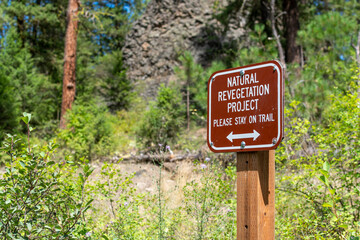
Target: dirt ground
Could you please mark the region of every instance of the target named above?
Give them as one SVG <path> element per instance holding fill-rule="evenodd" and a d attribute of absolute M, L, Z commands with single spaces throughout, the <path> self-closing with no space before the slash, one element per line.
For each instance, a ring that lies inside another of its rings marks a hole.
<path fill-rule="evenodd" d="M 200 177 L 194 170 L 196 167 L 191 160 L 187 160 L 171 163 L 165 163 L 161 170 L 161 184 L 160 184 L 162 192 L 167 200 L 167 203 L 171 206 L 179 206 L 183 198 L 183 188 L 187 182 L 197 179 Z M 152 163 L 142 163 L 121 162 L 112 166 L 120 170 L 121 175 L 125 176 L 134 174 L 132 181 L 138 193 L 144 193 L 146 192 L 154 194 L 158 191 L 157 181 L 159 180 L 160 172 L 160 166 Z M 91 165 L 95 169 L 89 180 L 94 181 L 99 180 L 101 168 L 104 163 L 98 162 Z"/>

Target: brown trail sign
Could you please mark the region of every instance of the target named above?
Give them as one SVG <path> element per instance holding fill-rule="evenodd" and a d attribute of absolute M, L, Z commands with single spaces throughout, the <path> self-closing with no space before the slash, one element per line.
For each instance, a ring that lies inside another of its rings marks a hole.
<path fill-rule="evenodd" d="M 281 142 L 283 135 L 283 76 L 281 64 L 276 61 L 270 61 L 262 63 L 231 69 L 219 71 L 212 74 L 208 82 L 208 129 L 207 140 L 209 148 L 215 152 L 226 152 L 257 151 L 275 149 Z"/>
<path fill-rule="evenodd" d="M 270 61 L 261 63 L 219 71 L 212 74 L 208 82 L 208 101 L 207 142 L 210 149 L 215 152 L 237 152 L 237 239 L 266 240 L 275 238 L 275 153 L 274 149 L 279 145 L 283 137 L 284 101 L 284 88 L 283 69 L 279 61 Z"/>

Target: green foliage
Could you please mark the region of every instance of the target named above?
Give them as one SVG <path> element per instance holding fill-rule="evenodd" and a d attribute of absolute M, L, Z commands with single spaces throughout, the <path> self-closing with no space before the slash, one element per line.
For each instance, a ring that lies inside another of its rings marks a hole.
<path fill-rule="evenodd" d="M 11 130 L 15 131 L 18 125 L 17 122 L 17 118 L 19 109 L 19 105 L 16 103 L 14 94 L 11 93 L 15 90 L 14 89 L 10 84 L 10 82 L 7 76 L 1 71 L 0 72 L 0 141 L 4 139 L 5 135 L 5 132 L 10 132 Z"/>
<path fill-rule="evenodd" d="M 84 23 L 84 28 L 89 31 L 84 31 L 84 34 L 88 35 L 98 46 L 99 50 L 102 54 L 109 53 L 113 51 L 119 51 L 123 47 L 126 35 L 130 29 L 132 24 L 139 16 L 143 12 L 148 1 L 140 0 L 129 1 L 121 0 L 105 0 L 101 1 L 89 0 L 83 4 L 83 9 L 80 15 L 80 21 Z"/>
<path fill-rule="evenodd" d="M 204 88 L 203 74 L 203 70 L 201 66 L 195 62 L 190 52 L 186 51 L 179 57 L 181 63 L 181 67 L 176 67 L 175 72 L 180 79 L 182 83 L 180 84 L 182 85 L 181 90 L 184 94 L 184 102 L 187 103 L 187 93 L 189 93 L 189 105 L 190 109 L 189 109 L 194 117 L 199 117 L 198 112 L 202 116 L 204 116 L 206 112 L 206 106 L 201 101 L 201 96 L 199 100 L 199 95 L 203 94 L 205 89 Z"/>
<path fill-rule="evenodd" d="M 79 239 L 75 236 L 82 231 L 81 216 L 90 208 L 91 200 L 85 203 L 83 200 L 83 192 L 84 186 L 92 171 L 87 165 L 79 176 L 78 185 L 71 189 L 64 181 L 64 162 L 58 163 L 52 160 L 57 144 L 52 142 L 45 146 L 31 146 L 29 140 L 26 142 L 19 139 L 12 135 L 8 134 L 2 149 L 11 157 L 5 166 L 5 172 L 1 175 L 0 182 L 0 235 L 2 239 L 28 239 L 32 238 L 49 239 Z M 27 126 L 29 139 L 32 128 L 29 124 L 31 118 L 31 114 L 24 113 L 22 119 Z"/>
<path fill-rule="evenodd" d="M 190 52 L 186 51 L 184 54 L 179 57 L 179 59 L 181 62 L 181 66 L 174 69 L 177 75 L 181 81 L 182 89 L 184 93 L 184 102 L 186 102 L 186 91 L 189 87 L 190 99 L 190 110 L 192 118 L 196 121 L 197 124 L 203 126 L 206 121 L 207 107 L 207 85 L 208 79 L 213 72 L 220 70 L 225 69 L 224 63 L 216 61 L 212 62 L 210 67 L 205 70 L 198 64 L 194 60 Z"/>
<path fill-rule="evenodd" d="M 179 79 L 177 85 L 180 89 L 161 86 L 156 100 L 149 105 L 146 112 L 132 92 L 132 86 L 127 78 L 121 52 L 126 34 L 143 10 L 148 1 L 99 1 L 91 0 L 82 2 L 79 19 L 77 62 L 77 98 L 75 106 L 68 113 L 68 127 L 58 133 L 65 155 L 54 157 L 55 141 L 41 147 L 30 146 L 30 136 L 22 136 L 28 142 L 4 133 L 10 130 L 18 134 L 22 130 L 17 124 L 21 118 L 27 125 L 23 132 L 31 132 L 29 121 L 38 129 L 37 135 L 51 138 L 57 126 L 61 97 L 61 78 L 66 20 L 66 1 L 51 0 L 23 1 L 1 1 L 0 6 L 1 42 L 0 65 L 0 140 L 6 136 L 5 147 L 6 156 L 0 155 L 5 172 L 0 174 L 0 238 L 31 239 L 37 236 L 41 239 L 167 239 L 235 239 L 235 199 L 234 188 L 235 170 L 233 166 L 225 169 L 214 163 L 207 162 L 199 165 L 193 174 L 198 177 L 177 191 L 184 193 L 183 205 L 172 206 L 162 188 L 163 164 L 157 177 L 157 193 L 138 195 L 132 181 L 134 174 L 122 175 L 117 165 L 104 163 L 93 185 L 86 184 L 93 170 L 85 163 L 81 168 L 66 161 L 56 162 L 52 159 L 70 159 L 67 153 L 73 153 L 77 163 L 84 163 L 84 157 L 91 159 L 112 155 L 117 149 L 122 153 L 137 150 L 133 138 L 135 127 L 139 146 L 153 150 L 159 145 L 174 144 L 184 126 L 186 94 L 189 90 L 191 118 L 197 126 L 185 134 L 176 146 L 193 150 L 202 147 L 205 120 L 207 104 L 207 81 L 212 72 L 230 67 L 236 67 L 277 58 L 278 52 L 268 18 L 269 10 L 264 1 L 230 1 L 222 8 L 220 1 L 215 1 L 213 14 L 224 26 L 202 28 L 218 46 L 206 53 L 213 59 L 225 60 L 205 64 L 208 68 L 201 67 L 187 51 L 179 59 L 181 64 L 175 71 Z M 287 65 L 286 79 L 285 140 L 277 151 L 276 233 L 279 239 L 359 239 L 360 231 L 359 139 L 360 127 L 358 72 L 354 78 L 352 68 L 358 67 L 356 52 L 359 28 L 358 1 L 329 0 L 299 3 L 300 21 L 297 44 L 301 45 L 302 63 Z M 246 36 L 241 38 L 237 47 L 219 37 L 224 35 L 241 8 L 247 17 Z M 279 14 L 276 24 L 283 44 L 285 29 Z M 92 198 L 96 199 L 89 212 L 84 214 Z M 34 115 L 25 114 L 22 118 L 17 117 L 21 111 L 31 111 Z M 282 2 L 276 0 L 276 8 L 280 11 Z"/>
<path fill-rule="evenodd" d="M 234 188 L 236 176 L 234 166 L 230 166 L 224 170 L 215 163 L 211 163 L 210 158 L 206 158 L 205 162 L 197 165 L 197 170 L 201 175 L 200 181 L 191 180 L 184 188 L 184 197 L 186 216 L 186 228 L 188 232 L 186 234 L 189 239 L 234 239 L 236 235 L 236 224 L 235 220 L 236 206 L 236 201 L 234 197 L 236 194 Z"/>
<path fill-rule="evenodd" d="M 2 11 L 2 29 L 1 33 L 2 40 L 11 31 L 17 31 L 21 48 L 28 48 L 34 61 L 34 65 L 38 68 L 39 72 L 49 75 L 53 80 L 57 80 L 59 68 L 55 65 L 59 64 L 55 59 L 61 59 L 64 48 L 64 43 L 63 39 L 65 31 L 65 27 L 66 21 L 65 12 L 68 2 L 55 0 L 49 1 L 37 0 L 39 1 L 25 0 L 20 1 L 3 1 L 0 3 L 0 7 Z"/>
<path fill-rule="evenodd" d="M 122 52 L 113 52 L 112 54 L 106 55 L 101 59 L 96 71 L 100 76 L 98 77 L 102 80 L 100 88 L 100 95 L 104 98 L 106 103 L 108 107 L 112 112 L 120 110 L 129 110 L 129 109 L 133 94 L 132 92 L 132 86 L 129 79 L 126 76 L 126 70 L 123 63 Z M 102 73 L 101 75 L 98 73 Z"/>
<path fill-rule="evenodd" d="M 72 109 L 66 113 L 67 124 L 66 129 L 59 132 L 58 137 L 66 148 L 65 151 L 69 151 L 74 154 L 75 160 L 78 161 L 84 157 L 90 160 L 97 156 L 103 156 L 112 153 L 114 149 L 114 142 L 112 139 L 113 135 L 113 126 L 117 119 L 109 113 L 106 108 L 98 106 L 93 101 L 88 103 L 80 104 L 75 104 Z"/>
<path fill-rule="evenodd" d="M 201 79 L 197 82 L 195 83 L 197 87 L 196 93 L 195 95 L 195 99 L 200 108 L 202 113 L 205 114 L 202 116 L 206 117 L 207 111 L 207 90 L 208 92 L 207 85 L 208 81 L 212 73 L 216 72 L 217 71 L 226 69 L 226 67 L 224 63 L 219 61 L 215 61 L 210 64 L 212 65 L 206 69 L 205 69 Z"/>
<path fill-rule="evenodd" d="M 151 148 L 157 147 L 158 143 L 165 145 L 169 144 L 174 141 L 180 132 L 184 119 L 184 106 L 181 102 L 181 94 L 174 88 L 164 87 L 166 86 L 162 85 L 159 90 L 158 95 L 156 101 L 151 103 L 148 111 L 146 111 L 141 122 L 138 130 L 137 131 L 137 136 L 140 137 L 136 140 L 144 147 Z"/>
<path fill-rule="evenodd" d="M 141 230 L 143 218 L 141 216 L 140 211 L 140 207 L 143 201 L 143 195 L 137 194 L 132 182 L 133 174 L 123 176 L 120 171 L 119 167 L 115 164 L 104 163 L 101 168 L 101 170 L 97 180 L 86 190 L 97 201 L 102 201 L 110 211 L 106 211 L 102 208 L 92 207 L 92 212 L 86 216 L 88 223 L 96 227 L 92 230 L 94 239 L 141 239 L 143 235 Z"/>
<path fill-rule="evenodd" d="M 331 238 L 342 239 L 360 236 L 360 207 L 359 193 L 360 185 L 357 180 L 360 176 L 358 170 L 359 154 L 359 135 L 360 129 L 359 119 L 360 113 L 358 93 L 357 87 L 352 87 L 351 91 L 345 94 L 332 97 L 330 106 L 324 115 L 326 124 L 310 127 L 309 122 L 301 123 L 302 119 L 297 119 L 291 127 L 290 133 L 303 133 L 291 136 L 282 151 L 292 148 L 293 152 L 284 155 L 292 156 L 293 160 L 287 162 L 282 167 L 286 170 L 280 178 L 278 193 L 279 198 L 278 205 L 279 213 L 282 217 L 277 220 L 278 232 L 280 237 L 292 239 L 327 239 Z M 302 149 L 303 155 L 291 154 L 295 151 L 299 152 L 298 146 Z"/>
<path fill-rule="evenodd" d="M 2 74 L 5 76 L 0 79 L 3 83 L 0 84 L 8 84 L 8 88 L 12 90 L 12 111 L 19 111 L 19 107 L 23 111 L 33 112 L 36 116 L 34 120 L 34 126 L 41 124 L 55 116 L 57 111 L 56 102 L 57 100 L 53 93 L 56 89 L 56 85 L 52 84 L 45 75 L 39 73 L 35 67 L 34 61 L 27 47 L 21 48 L 22 41 L 14 30 L 9 30 L 5 39 L 2 39 L 2 44 L 4 48 L 1 49 L 0 56 L 0 63 L 2 66 Z"/>
<path fill-rule="evenodd" d="M 254 29 L 250 32 L 249 37 L 250 43 L 240 45 L 235 58 L 232 64 L 232 67 L 237 67 L 255 63 L 260 62 L 266 61 L 277 58 L 278 52 L 277 54 L 276 44 L 275 40 L 269 37 L 265 30 L 265 25 L 260 23 L 259 24 L 255 24 Z"/>
<path fill-rule="evenodd" d="M 302 101 L 304 106 L 306 116 L 315 119 L 321 119 L 322 112 L 326 107 L 326 99 L 333 93 L 337 94 L 348 90 L 348 86 L 351 80 L 352 73 L 351 68 L 354 67 L 354 51 L 350 44 L 357 31 L 357 23 L 353 16 L 348 16 L 344 15 L 339 12 L 327 12 L 323 14 L 315 16 L 313 20 L 308 23 L 299 33 L 299 40 L 302 44 L 307 57 L 304 68 L 301 74 L 301 79 L 293 79 L 290 85 L 294 92 L 296 100 Z"/>
<path fill-rule="evenodd" d="M 60 113 L 61 99 L 61 87 L 64 46 L 64 37 L 66 25 L 66 17 L 67 1 L 52 0 L 48 1 L 41 0 L 37 1 L 24 0 L 15 2 L 9 1 L 0 3 L 1 44 L 0 61 L 2 68 L 2 72 L 9 80 L 1 79 L 0 86 L 10 83 L 9 90 L 13 90 L 12 105 L 8 104 L 9 109 L 13 109 L 13 114 L 7 109 L 6 123 L 0 123 L 3 126 L 7 125 L 14 126 L 15 116 L 21 111 L 33 112 L 35 118 L 32 124 L 40 130 L 36 134 L 49 139 L 56 130 Z M 142 12 L 147 1 L 140 0 L 132 1 L 93 1 L 89 0 L 81 3 L 79 18 L 78 44 L 77 55 L 77 98 L 86 101 L 94 97 L 103 97 L 112 112 L 122 109 L 128 109 L 131 89 L 129 82 L 125 77 L 125 72 L 119 52 L 124 44 L 125 36 L 132 24 Z"/>
<path fill-rule="evenodd" d="M 0 63 L 5 73 L 9 78 L 16 104 L 20 108 L 19 112 L 24 111 L 31 112 L 35 115 L 33 125 L 37 127 L 36 135 L 40 135 L 49 139 L 51 134 L 53 134 L 58 124 L 57 120 L 60 113 L 61 101 L 61 72 L 63 62 L 65 25 L 66 21 L 65 12 L 67 1 L 42 1 L 23 0 L 21 1 L 3 1 L 0 3 L 1 17 L 0 21 L 1 27 L 1 50 Z"/>
<path fill-rule="evenodd" d="M 162 175 L 164 168 L 163 161 L 161 161 L 159 167 L 158 174 L 155 179 L 156 187 L 155 193 L 147 197 L 146 201 L 150 202 L 144 206 L 146 211 L 150 213 L 144 219 L 144 224 L 147 228 L 145 235 L 148 239 L 152 235 L 156 238 L 160 240 L 169 238 L 174 235 L 173 223 L 172 219 L 168 217 L 170 213 L 169 208 L 166 204 L 166 200 L 164 192 L 161 190 L 163 182 Z M 160 153 L 163 154 L 163 153 L 160 149 Z"/>

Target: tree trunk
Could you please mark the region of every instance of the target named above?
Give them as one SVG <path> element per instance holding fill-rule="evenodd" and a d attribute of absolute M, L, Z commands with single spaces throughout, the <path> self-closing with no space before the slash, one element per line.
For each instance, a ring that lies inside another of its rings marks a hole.
<path fill-rule="evenodd" d="M 285 34 L 286 44 L 285 52 L 286 58 L 286 62 L 289 63 L 301 63 L 301 51 L 300 46 L 296 44 L 296 40 L 297 34 L 300 28 L 299 17 L 299 11 L 298 7 L 297 2 L 296 0 L 284 0 L 283 3 L 283 11 L 285 12 L 284 19 Z"/>
<path fill-rule="evenodd" d="M 60 124 L 60 128 L 63 129 L 66 127 L 66 123 L 65 116 L 67 110 L 71 108 L 75 98 L 76 86 L 75 82 L 76 78 L 76 54 L 77 42 L 78 20 L 78 12 L 80 5 L 79 0 L 69 0 L 67 12 L 67 27 L 65 39 L 64 63 L 63 72 L 63 90 L 61 111 Z"/>

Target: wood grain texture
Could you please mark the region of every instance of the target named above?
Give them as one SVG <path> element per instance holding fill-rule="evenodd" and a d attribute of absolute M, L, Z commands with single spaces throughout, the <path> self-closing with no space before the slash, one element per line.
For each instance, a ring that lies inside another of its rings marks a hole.
<path fill-rule="evenodd" d="M 275 153 L 274 149 L 269 151 L 249 152 L 237 153 L 237 239 L 266 240 L 274 239 L 275 237 L 275 182 Z"/>

